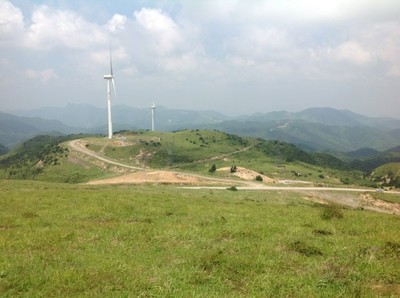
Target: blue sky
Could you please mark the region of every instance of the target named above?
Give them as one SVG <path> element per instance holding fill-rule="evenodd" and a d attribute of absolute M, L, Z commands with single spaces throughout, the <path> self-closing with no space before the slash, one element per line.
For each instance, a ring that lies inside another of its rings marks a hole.
<path fill-rule="evenodd" d="M 316 106 L 350 110 L 372 116 L 388 116 L 400 118 L 400 0 L 354 0 L 350 1 L 286 0 L 215 0 L 191 1 L 187 0 L 133 1 L 34 1 L 20 0 L 10 1 L 0 0 L 0 110 L 29 109 L 45 106 L 64 106 L 68 103 L 85 103 L 106 108 L 106 83 L 102 75 L 109 73 L 108 48 L 112 41 L 115 80 L 118 96 L 112 103 L 147 108 L 152 102 L 170 108 L 214 110 L 233 115 L 282 110 L 297 111 Z"/>

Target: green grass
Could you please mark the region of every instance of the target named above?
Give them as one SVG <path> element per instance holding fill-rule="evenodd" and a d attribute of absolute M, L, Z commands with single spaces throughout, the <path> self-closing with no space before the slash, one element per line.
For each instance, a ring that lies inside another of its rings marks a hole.
<path fill-rule="evenodd" d="M 300 194 L 289 192 L 263 192 L 192 190 L 177 189 L 171 186 L 117 186 L 100 187 L 24 181 L 4 181 L 0 182 L 0 296 L 9 297 L 91 297 L 96 296 L 107 297 L 148 296 L 167 297 L 249 297 L 318 297 L 400 295 L 400 218 L 395 216 L 358 210 L 339 209 L 340 216 L 334 216 L 328 220 L 323 218 L 325 207 L 302 200 Z"/>

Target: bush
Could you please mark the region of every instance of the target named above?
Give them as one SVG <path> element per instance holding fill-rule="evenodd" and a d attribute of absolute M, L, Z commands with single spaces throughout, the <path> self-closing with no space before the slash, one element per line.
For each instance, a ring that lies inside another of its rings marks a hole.
<path fill-rule="evenodd" d="M 338 219 L 344 218 L 343 217 L 342 207 L 338 205 L 332 204 L 331 204 L 324 207 L 321 216 L 321 218 L 325 220 Z"/>
<path fill-rule="evenodd" d="M 257 175 L 255 178 L 256 181 L 261 181 L 262 183 L 263 179 L 261 176 L 261 175 Z"/>
<path fill-rule="evenodd" d="M 210 169 L 209 168 L 209 173 L 214 173 L 216 170 L 216 166 L 214 163 Z"/>
<path fill-rule="evenodd" d="M 233 191 L 237 191 L 238 189 L 234 186 L 230 186 L 232 187 L 227 188 L 227 190 Z"/>

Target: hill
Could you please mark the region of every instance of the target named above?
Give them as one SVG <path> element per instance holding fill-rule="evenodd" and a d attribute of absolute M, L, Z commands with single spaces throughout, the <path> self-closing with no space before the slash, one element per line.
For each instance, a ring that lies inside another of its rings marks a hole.
<path fill-rule="evenodd" d="M 21 117 L 6 113 L 0 112 L 0 143 L 6 147 L 11 148 L 21 142 L 28 139 L 40 134 L 47 134 L 58 135 L 77 132 L 77 128 L 70 127 L 64 124 L 57 120 L 49 120 L 41 118 L 25 117 Z"/>
<path fill-rule="evenodd" d="M 391 162 L 380 166 L 373 170 L 370 176 L 371 180 L 375 181 L 377 183 L 382 187 L 391 187 L 400 188 L 400 162 Z"/>
<path fill-rule="evenodd" d="M 341 110 L 325 107 L 316 107 L 314 108 L 310 108 L 300 112 L 296 112 L 292 113 L 283 111 L 281 112 L 259 113 L 245 117 L 242 117 L 241 120 L 250 121 L 268 122 L 273 121 L 288 121 L 290 120 L 295 121 L 300 120 L 312 123 L 316 123 L 334 126 L 358 127 L 365 126 L 385 130 L 392 130 L 400 128 L 400 120 L 392 118 L 379 118 L 369 117 L 346 110 Z"/>
<path fill-rule="evenodd" d="M 351 162 L 352 167 L 369 173 L 373 171 L 376 168 L 380 166 L 385 164 L 390 163 L 400 162 L 400 146 L 397 146 L 390 149 L 372 156 L 371 157 L 356 159 Z"/>
<path fill-rule="evenodd" d="M 210 125 L 205 127 L 213 128 L 234 134 L 258 137 L 269 140 L 277 139 L 283 141 L 294 144 L 307 150 L 316 151 L 338 151 L 347 152 L 367 147 L 380 151 L 385 150 L 398 145 L 399 139 L 391 134 L 391 131 L 385 131 L 366 126 L 336 126 L 318 123 L 313 123 L 302 120 L 281 120 L 265 122 L 253 121 L 243 121 L 232 120 Z"/>
<path fill-rule="evenodd" d="M 196 130 L 184 130 L 170 133 L 166 132 L 130 131 L 118 133 L 112 141 L 101 137 L 88 137 L 81 140 L 87 149 L 118 162 L 135 167 L 140 167 L 158 169 L 176 169 L 193 172 L 216 177 L 232 177 L 229 173 L 216 172 L 212 173 L 210 168 L 238 167 L 245 168 L 277 180 L 298 180 L 321 184 L 364 184 L 362 172 L 352 171 L 348 164 L 328 154 L 306 152 L 293 145 L 279 141 L 268 141 L 247 137 L 242 137 L 218 131 Z M 87 181 L 96 177 L 103 177 L 121 174 L 120 170 L 83 158 L 79 154 L 71 155 L 67 148 L 67 144 L 62 142 L 83 136 L 54 137 L 48 136 L 39 136 L 28 141 L 0 159 L 0 171 L 2 177 L 16 179 L 34 179 L 59 182 L 78 182 Z"/>

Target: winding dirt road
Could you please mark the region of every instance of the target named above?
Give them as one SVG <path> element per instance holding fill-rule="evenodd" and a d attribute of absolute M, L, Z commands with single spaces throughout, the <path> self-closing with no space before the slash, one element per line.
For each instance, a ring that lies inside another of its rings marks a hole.
<path fill-rule="evenodd" d="M 86 143 L 79 139 L 68 142 L 69 148 L 95 159 L 97 159 L 105 163 L 131 170 L 131 173 L 121 175 L 117 177 L 105 179 L 95 180 L 87 183 L 92 185 L 103 184 L 128 184 L 163 183 L 180 185 L 178 188 L 198 190 L 202 189 L 219 190 L 225 190 L 230 186 L 235 186 L 238 190 L 253 191 L 294 191 L 304 194 L 304 199 L 320 203 L 325 203 L 332 202 L 344 205 L 353 208 L 362 208 L 375 211 L 395 214 L 400 215 L 400 204 L 396 203 L 391 203 L 375 199 L 369 194 L 377 190 L 370 188 L 317 187 L 303 186 L 277 186 L 267 185 L 262 182 L 237 180 L 226 178 L 217 178 L 196 174 L 177 171 L 157 170 L 123 164 L 115 161 L 86 148 Z M 391 191 L 390 193 L 400 195 L 400 192 Z"/>

